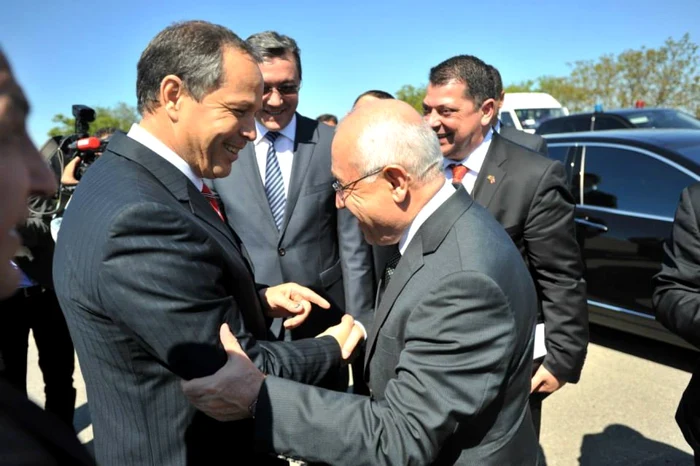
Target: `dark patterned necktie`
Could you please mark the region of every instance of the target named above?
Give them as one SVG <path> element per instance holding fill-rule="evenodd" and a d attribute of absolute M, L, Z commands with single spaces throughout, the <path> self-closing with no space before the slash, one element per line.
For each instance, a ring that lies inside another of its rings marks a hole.
<path fill-rule="evenodd" d="M 381 302 L 382 297 L 387 288 L 389 283 L 398 264 L 402 256 L 399 250 L 398 245 L 396 245 L 396 248 L 392 255 L 387 262 L 382 276 L 382 280 L 379 292 L 379 301 Z"/>

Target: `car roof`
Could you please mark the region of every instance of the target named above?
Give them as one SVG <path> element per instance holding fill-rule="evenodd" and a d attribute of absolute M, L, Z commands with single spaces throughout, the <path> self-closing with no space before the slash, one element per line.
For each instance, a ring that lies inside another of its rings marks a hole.
<path fill-rule="evenodd" d="M 558 142 L 584 142 L 588 141 L 630 143 L 643 146 L 655 146 L 671 151 L 700 164 L 700 131 L 692 129 L 660 128 L 632 128 L 626 129 L 543 134 L 549 145 Z"/>

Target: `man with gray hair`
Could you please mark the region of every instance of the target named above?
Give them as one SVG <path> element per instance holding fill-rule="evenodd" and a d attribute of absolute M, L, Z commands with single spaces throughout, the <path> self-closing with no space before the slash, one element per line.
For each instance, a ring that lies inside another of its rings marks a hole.
<path fill-rule="evenodd" d="M 327 309 L 330 304 L 309 289 L 293 283 L 270 287 L 257 285 L 243 244 L 225 221 L 225 213 L 202 180 L 227 176 L 242 147 L 256 136 L 254 114 L 260 107 L 262 81 L 255 52 L 233 32 L 224 27 L 201 21 L 189 21 L 166 27 L 148 44 L 137 64 L 137 99 L 143 119 L 126 133 L 115 133 L 104 153 L 86 173 L 75 191 L 59 232 L 54 263 L 56 291 L 74 341 L 85 380 L 94 430 L 96 461 L 101 465 L 204 465 L 216 463 L 228 455 L 252 456 L 252 464 L 276 464 L 278 458 L 252 454 L 252 422 L 217 423 L 189 405 L 180 388 L 180 380 L 212 374 L 226 363 L 226 354 L 218 343 L 221 324 L 227 324 L 262 371 L 314 384 L 339 371 L 343 346 L 350 334 L 361 339 L 359 327 L 353 333 L 352 318 L 345 316 L 341 325 L 321 337 L 291 342 L 275 342 L 268 329 L 269 319 L 289 315 L 286 325 L 298 324 L 311 311 L 311 302 Z"/>
<path fill-rule="evenodd" d="M 371 324 L 375 292 L 372 250 L 363 239 L 357 222 L 348 212 L 335 210 L 332 182 L 330 149 L 333 136 L 333 128 L 296 113 L 302 81 L 301 51 L 294 39 L 271 30 L 251 35 L 245 42 L 263 59 L 260 65 L 264 83 L 262 108 L 256 115 L 256 137 L 242 150 L 239 162 L 233 167 L 229 176 L 215 180 L 211 188 L 221 197 L 230 224 L 240 236 L 250 254 L 258 281 L 271 285 L 292 281 L 311 288 L 320 293 L 334 305 L 333 311 L 314 312 L 303 325 L 291 331 L 284 328 L 280 319 L 273 323 L 273 330 L 279 338 L 294 339 L 315 335 L 336 322 L 342 309 L 367 327 Z M 335 380 L 328 380 L 329 385 L 341 389 L 347 389 L 347 370 Z M 356 377 L 361 379 L 361 372 L 355 372 Z"/>
<path fill-rule="evenodd" d="M 255 422 L 256 447 L 309 461 L 340 465 L 468 464 L 489 465 L 535 465 L 538 447 L 528 407 L 537 301 L 534 285 L 516 247 L 496 220 L 470 198 L 463 186 L 456 188 L 442 176 L 442 156 L 436 136 L 413 108 L 399 100 L 384 100 L 355 109 L 339 125 L 332 148 L 337 208 L 349 210 L 359 221 L 367 242 L 380 245 L 398 244 L 399 255 L 388 263 L 380 288 L 381 295 L 369 337 L 364 371 L 370 388 L 370 396 L 335 393 L 270 376 L 263 379 L 230 333 L 222 332 L 222 340 L 230 360 L 216 375 L 184 383 L 184 391 L 197 408 L 222 421 L 250 416 L 238 408 L 256 400 Z M 256 383 L 242 383 L 255 378 Z"/>

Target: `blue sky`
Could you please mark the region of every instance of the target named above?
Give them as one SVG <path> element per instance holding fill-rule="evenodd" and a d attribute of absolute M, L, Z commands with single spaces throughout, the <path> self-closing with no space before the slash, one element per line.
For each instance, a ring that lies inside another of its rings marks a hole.
<path fill-rule="evenodd" d="M 167 2 L 122 0 L 108 2 L 76 0 L 67 1 L 27 0 L 5 2 L 0 20 L 0 42 L 33 107 L 28 126 L 35 144 L 43 144 L 55 113 L 70 114 L 72 104 L 110 107 L 121 101 L 135 106 L 136 63 L 144 47 L 159 30 L 177 20 L 202 19 L 225 25 L 244 38 L 253 33 L 272 29 L 295 38 L 301 48 L 304 78 L 298 111 L 313 118 L 322 113 L 345 115 L 357 95 L 369 89 L 382 89 L 393 93 L 404 84 L 425 85 L 429 68 L 453 55 L 466 53 L 475 55 L 499 68 L 506 84 L 545 75 L 566 75 L 570 69 L 566 64 L 628 49 L 660 46 L 668 36 L 678 40 L 687 31 L 693 41 L 700 44 L 700 0 L 622 0 L 552 1 L 548 0 L 480 2 L 464 1 L 385 1 L 325 2 L 269 0 L 262 2 L 172 0 Z"/>

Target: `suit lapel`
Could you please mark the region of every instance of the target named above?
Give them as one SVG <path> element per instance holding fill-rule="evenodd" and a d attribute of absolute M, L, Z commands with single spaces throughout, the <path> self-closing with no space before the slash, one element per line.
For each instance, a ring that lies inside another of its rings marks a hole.
<path fill-rule="evenodd" d="M 246 145 L 242 151 L 236 163 L 239 167 L 244 182 L 248 184 L 250 188 L 249 190 L 241 190 L 252 193 L 253 197 L 252 202 L 259 205 L 263 206 L 262 210 L 264 217 L 263 221 L 268 222 L 275 231 L 277 227 L 269 207 L 269 203 L 265 192 L 264 181 L 261 177 L 255 149 L 255 145 L 251 142 Z"/>
<path fill-rule="evenodd" d="M 240 249 L 227 225 L 221 220 L 207 200 L 197 189 L 188 178 L 173 165 L 143 145 L 123 134 L 117 133 L 112 137 L 108 149 L 116 154 L 131 160 L 145 168 L 182 204 L 195 215 L 219 231 L 224 238 L 240 251 Z"/>
<path fill-rule="evenodd" d="M 294 153 L 290 180 L 288 194 L 286 202 L 285 215 L 280 237 L 282 237 L 285 231 L 295 207 L 301 191 L 305 177 L 310 165 L 318 138 L 318 134 L 316 130 L 316 125 L 311 121 L 297 114 L 297 126 L 294 144 Z"/>
<path fill-rule="evenodd" d="M 499 133 L 494 132 L 490 146 L 472 192 L 472 196 L 478 203 L 487 208 L 506 174 L 505 167 L 505 163 L 507 159 Z"/>
<path fill-rule="evenodd" d="M 373 325 L 367 339 L 364 369 L 365 380 L 368 378 L 368 363 L 372 356 L 377 337 L 396 300 L 411 278 L 424 266 L 424 256 L 434 253 L 444 240 L 458 218 L 462 216 L 464 212 L 470 208 L 473 202 L 463 185 L 459 185 L 454 194 L 448 199 L 425 221 L 409 244 L 405 252 L 396 268 L 389 284 L 376 309 Z"/>
<path fill-rule="evenodd" d="M 379 331 L 397 298 L 410 279 L 423 265 L 423 247 L 419 232 L 411 242 L 405 253 L 401 258 L 383 295 L 376 309 L 373 324 L 367 340 L 365 359 L 365 372 L 367 369 L 367 364 L 373 351 L 377 336 Z"/>

